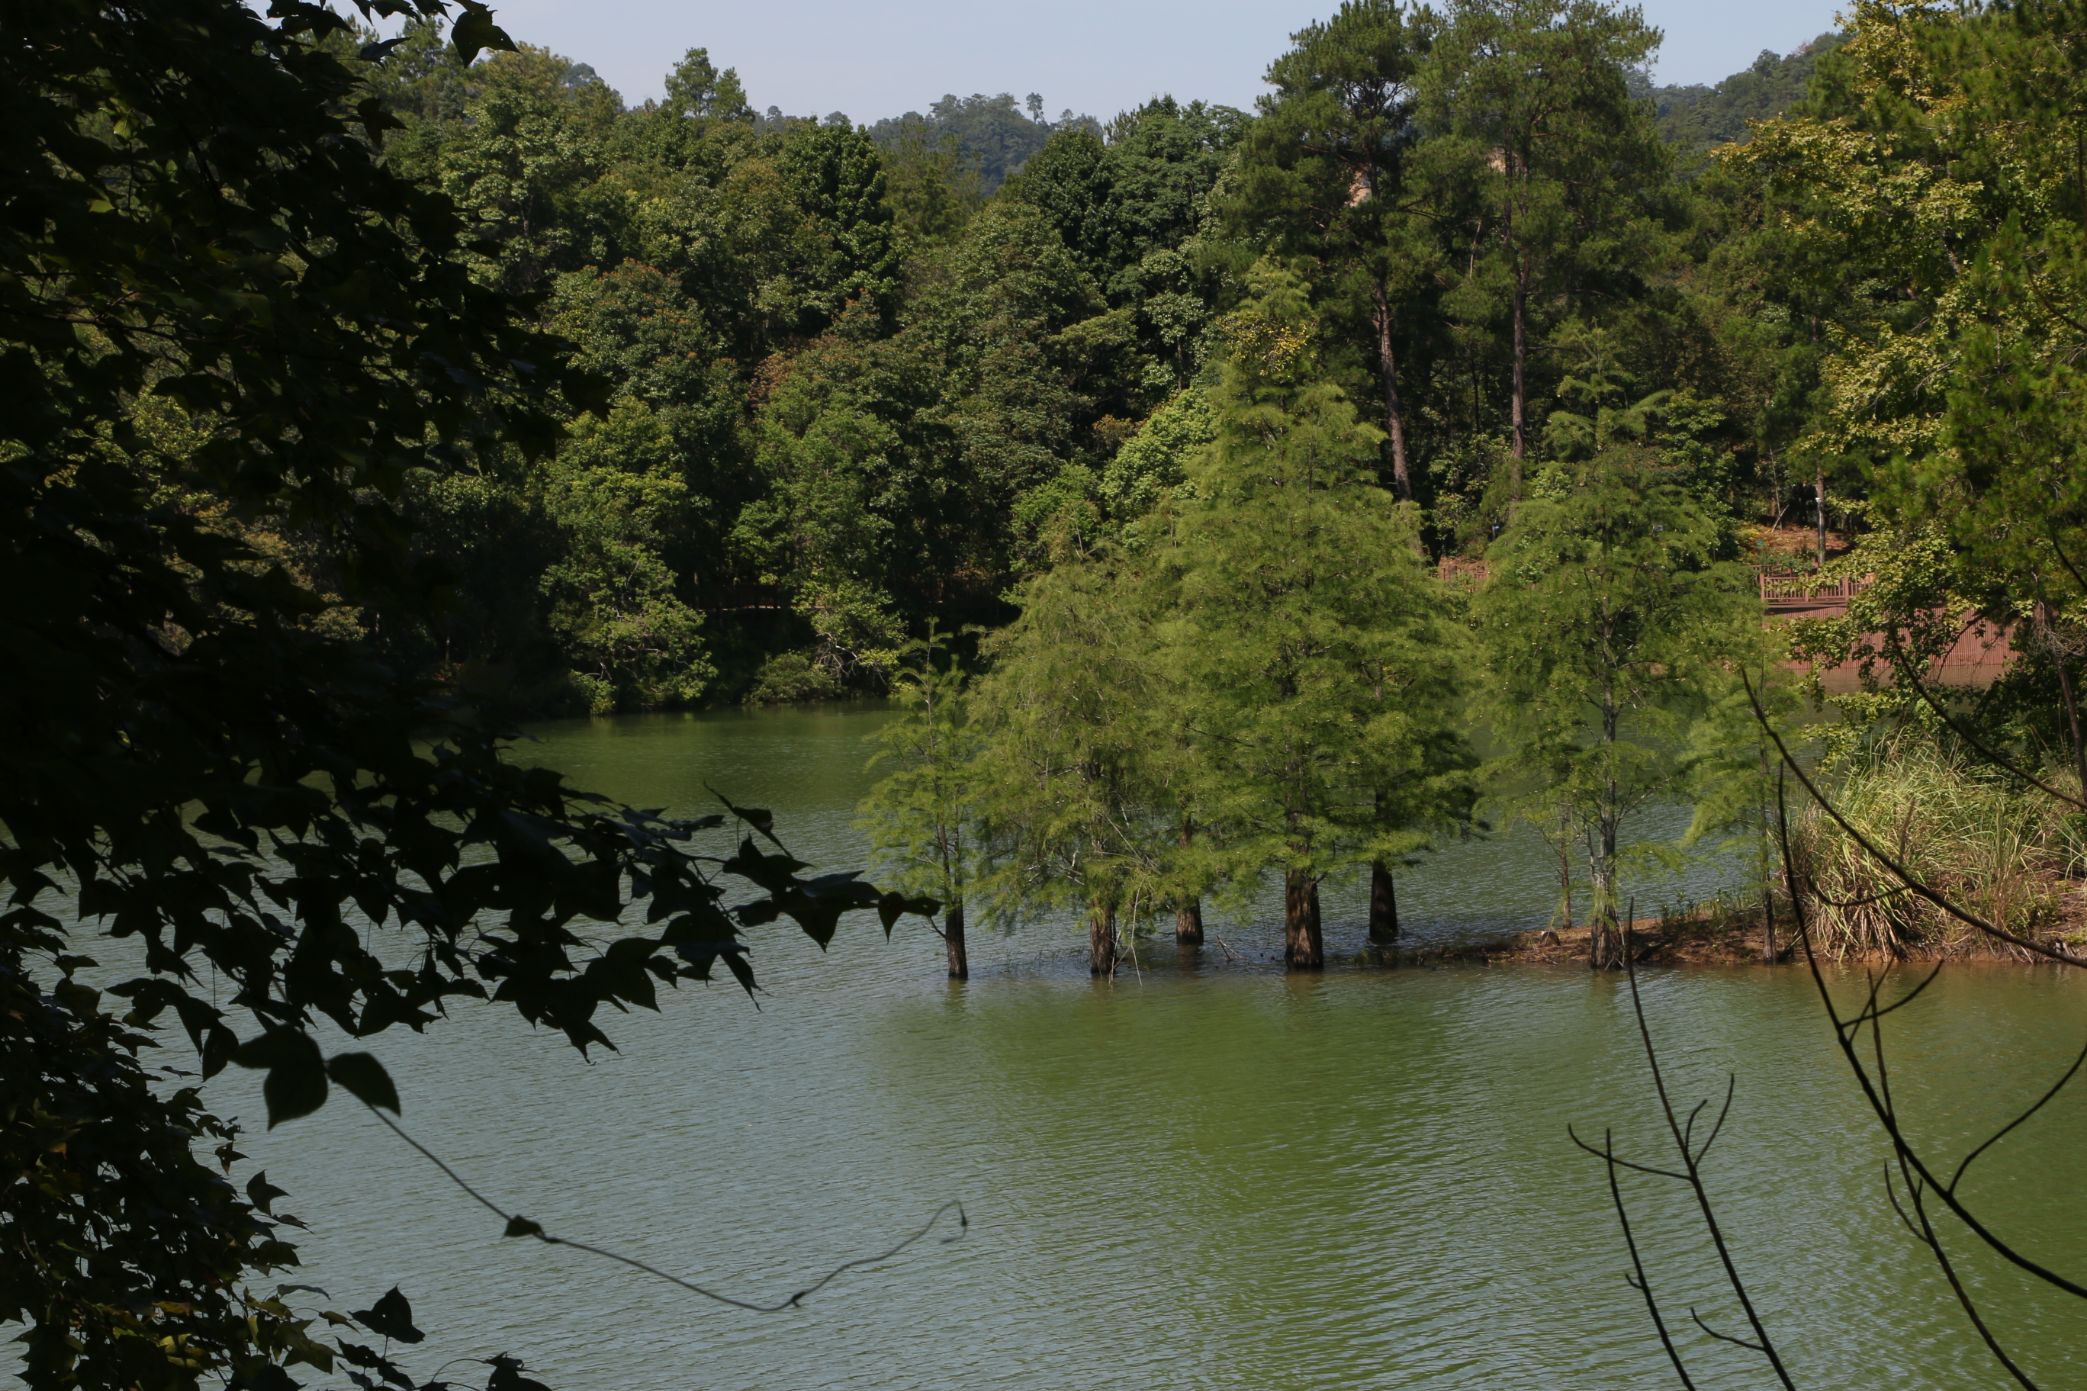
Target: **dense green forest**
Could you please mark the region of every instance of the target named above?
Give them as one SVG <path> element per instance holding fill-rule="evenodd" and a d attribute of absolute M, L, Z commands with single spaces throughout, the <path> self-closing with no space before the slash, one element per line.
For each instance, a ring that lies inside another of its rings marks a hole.
<path fill-rule="evenodd" d="M 1765 49 L 1746 70 L 1733 74 L 1711 87 L 1698 84 L 1661 86 L 1650 90 L 1660 132 L 1676 149 L 1677 160 L 1686 165 L 1697 164 L 1715 147 L 1747 140 L 1752 122 L 1778 118 L 1804 107 L 1818 62 L 1842 41 L 1838 33 L 1823 34 L 1784 56 Z"/>
<path fill-rule="evenodd" d="M 177 1025 L 202 1073 L 256 1070 L 270 1124 L 312 1113 L 335 1091 L 396 1114 L 394 1082 L 355 1042 L 485 1000 L 588 1051 L 614 1015 L 721 973 L 752 989 L 744 932 L 787 920 L 823 946 L 847 913 L 934 921 L 964 974 L 963 918 L 1081 917 L 1095 975 L 1155 920 L 1200 943 L 1206 899 L 1236 907 L 1279 882 L 1284 964 L 1323 967 L 1320 886 L 1366 879 L 1370 938 L 1396 941 L 1398 869 L 1440 839 L 1522 821 L 1558 851 L 1561 919 L 1588 918 L 1593 965 L 1625 963 L 1633 810 L 1666 798 L 1761 863 L 1766 955 L 1777 955 L 1775 865 L 1822 947 L 1901 956 L 1954 929 L 2075 966 L 2087 755 L 2077 691 L 2087 636 L 2087 475 L 2079 367 L 2087 316 L 2087 25 L 2079 5 L 1853 4 L 1844 37 L 1695 97 L 1648 86 L 1655 36 L 1636 11 L 1591 0 L 1350 1 L 1274 55 L 1253 113 L 1164 98 L 1102 122 L 979 96 L 879 127 L 758 112 L 732 72 L 694 50 L 635 108 L 578 62 L 507 41 L 480 0 L 325 3 L 166 0 L 23 8 L 0 51 L 8 129 L 0 238 L 0 656 L 0 831 L 0 1303 L 32 1386 L 295 1386 L 286 1365 L 408 1386 L 384 1349 L 421 1338 L 401 1296 L 319 1321 L 260 1284 L 296 1264 L 265 1176 L 231 1187 L 237 1132 L 147 1057 Z M 672 817 L 591 798 L 510 757 L 502 716 L 896 694 L 872 819 L 886 892 L 794 859 L 761 809 Z M 1827 744 L 1831 790 L 1784 841 L 1776 770 L 1811 777 L 1779 741 L 1799 698 L 1795 657 L 1861 668 Z M 1818 569 L 1847 611 L 1795 631 L 1764 624 L 1754 572 Z M 2006 672 L 1977 690 L 1932 691 L 1922 678 L 1978 623 L 2005 635 Z M 106 933 L 138 975 L 114 984 L 82 946 Z M 1899 1147 L 1907 1192 L 1957 1203 Z M 491 1391 L 538 1386 L 496 1356 Z M 530 1219 L 500 1211 L 511 1239 L 550 1240 Z"/>
<path fill-rule="evenodd" d="M 1276 89 L 1257 114 L 1164 98 L 1101 123 L 1005 97 L 956 99 L 871 127 L 758 112 L 732 72 L 698 49 L 673 68 L 664 99 L 629 107 L 582 63 L 527 47 L 462 64 L 432 25 L 412 28 L 368 80 L 400 128 L 384 147 L 392 170 L 451 199 L 482 239 L 467 262 L 481 281 L 524 298 L 602 395 L 555 398 L 564 438 L 545 461 L 492 437 L 471 443 L 469 467 L 421 475 L 410 507 L 435 605 L 372 626 L 397 657 L 532 714 L 883 691 L 903 645 L 926 628 L 1006 623 L 1010 588 L 1059 558 L 1139 541 L 1208 439 L 1227 316 L 1248 299 L 1251 267 L 1272 258 L 1300 280 L 1322 369 L 1385 435 L 1375 476 L 1416 506 L 1429 555 L 1477 555 L 1521 493 L 1585 452 L 1570 421 L 1642 405 L 1634 429 L 1685 459 L 1691 489 L 1733 517 L 1775 516 L 1797 497 L 1785 446 L 1803 416 L 1802 349 L 1761 336 L 1730 225 L 1751 215 L 1740 180 L 1682 178 L 1690 153 L 1800 99 L 1813 57 L 1757 66 L 1716 90 L 1642 92 L 1653 34 L 1620 13 L 1589 11 L 1558 37 L 1520 12 L 1468 6 L 1443 18 L 1344 16 L 1270 70 Z M 1592 64 L 1540 78 L 1542 43 L 1585 45 Z"/>

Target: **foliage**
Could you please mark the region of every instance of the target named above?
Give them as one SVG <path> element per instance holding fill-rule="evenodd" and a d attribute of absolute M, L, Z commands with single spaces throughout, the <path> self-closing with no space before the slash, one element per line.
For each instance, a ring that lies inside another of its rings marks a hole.
<path fill-rule="evenodd" d="M 1875 742 L 1844 765 L 1831 788 L 1834 809 L 1903 864 L 1916 865 L 1929 887 L 2005 930 L 2029 937 L 2065 925 L 2066 880 L 2080 871 L 2087 848 L 2077 814 L 2055 799 L 2029 794 L 2022 783 L 1935 732 L 1911 729 Z M 1818 947 L 1832 956 L 1893 957 L 1970 947 L 1969 929 L 1928 901 L 1910 894 L 1838 825 L 1817 808 L 1808 808 L 1794 826 L 1795 846 L 1807 888 L 1807 908 Z"/>
<path fill-rule="evenodd" d="M 1090 965 L 1100 975 L 1114 971 L 1119 917 L 1148 912 L 1164 895 L 1164 857 L 1173 839 L 1171 822 L 1151 817 L 1150 760 L 1159 690 L 1138 575 L 1107 550 L 1094 557 L 1070 558 L 1027 580 L 1014 595 L 1020 611 L 1015 621 L 982 644 L 987 669 L 973 688 L 969 707 L 979 739 L 969 789 L 984 864 L 970 901 L 980 903 L 988 920 L 1010 925 L 1033 911 L 1079 905 L 1089 914 Z"/>
<path fill-rule="evenodd" d="M 1030 93 L 1023 107 L 1018 107 L 1012 95 L 1004 92 L 994 96 L 975 94 L 962 99 L 951 93 L 934 102 L 925 116 L 915 112 L 881 121 L 868 130 L 872 138 L 887 147 L 908 137 L 909 131 L 924 130 L 930 140 L 950 140 L 961 162 L 975 172 L 983 194 L 991 195 L 1047 141 L 1054 130 L 1092 128 L 1093 120 L 1064 111 L 1055 123 L 1045 118 L 1042 96 Z"/>
<path fill-rule="evenodd" d="M 1658 37 L 1637 12 L 1587 0 L 1464 0 L 1452 6 L 1422 83 L 1421 120 L 1441 131 L 1468 190 L 1459 201 L 1485 230 L 1473 234 L 1473 249 L 1486 257 L 1456 290 L 1453 313 L 1505 326 L 1510 352 L 1509 436 L 1512 459 L 1526 458 L 1537 419 L 1530 363 L 1551 325 L 1571 317 L 1591 301 L 1643 298 L 1642 277 L 1655 258 L 1658 206 L 1668 168 L 1647 107 L 1632 94 L 1631 73 L 1646 62 Z"/>
<path fill-rule="evenodd" d="M 1426 311 L 1442 248 L 1431 222 L 1441 214 L 1412 168 L 1419 139 L 1417 80 L 1434 28 L 1430 16 L 1417 15 L 1410 25 L 1395 0 L 1346 0 L 1332 18 L 1296 33 L 1293 48 L 1269 67 L 1268 80 L 1275 91 L 1260 100 L 1260 114 L 1244 143 L 1233 217 L 1273 251 L 1311 264 L 1326 319 L 1343 327 L 1376 363 L 1382 399 L 1382 431 L 1389 451 L 1387 482 L 1400 499 L 1414 497 L 1398 360 L 1413 345 L 1409 319 Z"/>
<path fill-rule="evenodd" d="M 1747 141 L 1753 122 L 1781 117 L 1800 108 L 1808 99 L 1810 83 L 1821 57 L 1840 44 L 1841 35 L 1827 32 L 1783 56 L 1764 49 L 1748 67 L 1711 86 L 1699 84 L 1655 87 L 1651 94 L 1661 135 L 1675 149 L 1684 168 L 1702 161 L 1715 146 Z"/>
<path fill-rule="evenodd" d="M 1722 529 L 1713 516 L 1674 479 L 1647 445 L 1613 442 L 1585 463 L 1555 470 L 1555 481 L 1533 495 L 1487 555 L 1491 574 L 1476 607 L 1500 762 L 1511 774 L 1539 781 L 1520 795 L 1546 798 L 1539 816 L 1566 822 L 1583 841 L 1593 900 L 1595 965 L 1614 965 L 1625 816 L 1648 801 L 1688 791 L 1687 735 L 1714 688 L 1716 664 L 1742 623 L 1759 621 L 1746 612 Z"/>
<path fill-rule="evenodd" d="M 940 904 L 952 978 L 969 975 L 963 939 L 966 889 L 979 872 L 979 850 L 968 836 L 974 819 L 971 803 L 972 774 L 978 757 L 977 741 L 965 708 L 966 675 L 933 629 L 909 654 L 910 661 L 895 683 L 893 695 L 901 713 L 881 731 L 880 748 L 870 766 L 885 770 L 860 810 L 879 867 L 895 889 Z"/>
<path fill-rule="evenodd" d="M 1311 921 L 1292 923 L 1291 964 L 1317 967 L 1323 960 L 1315 909 L 1318 884 L 1355 864 L 1412 853 L 1459 813 L 1462 748 L 1456 730 L 1458 646 L 1443 592 L 1423 570 L 1413 514 L 1368 480 L 1380 436 L 1322 376 L 1310 308 L 1296 279 L 1265 269 L 1252 279 L 1253 296 L 1228 325 L 1234 347 L 1213 403 L 1217 442 L 1190 466 L 1194 492 L 1175 513 L 1171 543 L 1157 558 L 1170 577 L 1159 631 L 1167 665 L 1170 723 L 1187 731 L 1185 801 L 1210 835 L 1215 871 L 1242 884 L 1276 871 Z"/>
<path fill-rule="evenodd" d="M 1764 193 L 1776 231 L 1809 250 L 1816 277 L 1834 276 L 1829 347 L 1819 360 L 1820 399 L 1798 447 L 1822 457 L 1851 459 L 1871 495 L 1865 512 L 1875 529 L 1847 566 L 1880 577 L 1858 606 L 1869 627 L 1894 639 L 1882 657 L 1918 672 L 1951 641 L 1950 628 L 1970 612 L 2018 632 L 2018 645 L 2036 652 L 2049 708 L 2065 713 L 2052 733 L 2083 759 L 2076 688 L 2083 589 L 2078 569 L 2087 504 L 2080 491 L 2077 357 L 2087 274 L 2082 258 L 2076 112 L 2082 69 L 2079 35 L 2060 6 L 1961 11 L 1935 6 L 1857 5 L 1846 42 L 1822 66 L 1813 112 L 1762 126 L 1731 162 Z"/>
<path fill-rule="evenodd" d="M 177 1022 L 207 1077 L 232 1064 L 261 1069 L 271 1125 L 314 1111 L 334 1089 L 396 1110 L 401 1098 L 366 1054 L 322 1052 L 322 1026 L 355 1038 L 431 1024 L 453 998 L 492 998 L 583 1049 L 607 1044 L 602 1009 L 656 1006 L 660 987 L 709 978 L 719 964 L 750 982 L 742 932 L 786 917 L 823 942 L 852 908 L 903 909 L 850 877 L 805 880 L 788 854 L 747 837 L 729 855 L 698 858 L 690 839 L 725 816 L 681 821 L 610 805 L 506 760 L 502 737 L 387 660 L 378 636 L 429 601 L 411 561 L 408 477 L 446 479 L 489 437 L 545 451 L 556 434 L 534 405 L 550 396 L 604 408 L 510 292 L 527 260 L 487 275 L 452 204 L 386 169 L 373 142 L 391 122 L 357 61 L 330 9 L 284 0 L 266 18 L 231 0 L 175 0 L 148 7 L 45 6 L 22 16 L 5 57 L 11 200 L 0 228 L 0 378 L 13 402 L 0 433 L 0 502 L 10 539 L 0 570 L 16 601 L 0 619 L 0 654 L 37 680 L 9 683 L 0 706 L 12 727 L 50 732 L 0 753 L 0 983 L 2 1168 L 34 1179 L 0 1217 L 0 1319 L 28 1323 L 35 1385 L 295 1385 L 285 1366 L 345 1361 L 361 1385 L 403 1376 L 352 1338 L 321 1343 L 253 1280 L 288 1260 L 258 1176 L 241 1199 L 186 1150 L 221 1133 L 188 1091 L 150 1083 L 133 1056 L 157 1020 Z M 571 504 L 605 535 L 604 559 L 675 492 L 662 481 L 573 458 Z M 73 981 L 80 935 L 133 938 L 143 972 L 99 997 Z M 464 53 L 502 39 L 480 4 L 460 3 L 453 35 Z M 352 1316 L 373 1333 L 398 1338 L 411 1324 L 401 1298 Z"/>

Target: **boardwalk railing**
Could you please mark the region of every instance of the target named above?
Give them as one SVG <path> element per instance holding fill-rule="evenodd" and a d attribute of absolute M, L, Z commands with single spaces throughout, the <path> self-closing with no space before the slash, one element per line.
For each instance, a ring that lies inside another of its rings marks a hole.
<path fill-rule="evenodd" d="M 1869 580 L 1849 578 L 1822 580 L 1810 575 L 1773 574 L 1759 571 L 1757 581 L 1762 606 L 1770 613 L 1845 610 L 1854 596 L 1868 586 Z M 1485 561 L 1445 556 L 1436 566 L 1437 578 L 1442 582 L 1466 588 L 1478 588 L 1486 582 L 1487 570 Z"/>
<path fill-rule="evenodd" d="M 1832 609 L 1845 610 L 1855 596 L 1868 586 L 1868 579 L 1845 578 L 1823 581 L 1812 576 L 1771 574 L 1763 572 L 1757 576 L 1763 607 L 1771 612 L 1780 611 Z"/>

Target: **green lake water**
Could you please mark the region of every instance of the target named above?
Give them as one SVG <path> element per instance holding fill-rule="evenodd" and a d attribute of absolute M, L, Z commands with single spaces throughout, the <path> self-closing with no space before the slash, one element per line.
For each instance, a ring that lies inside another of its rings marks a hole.
<path fill-rule="evenodd" d="M 506 1016 L 470 1009 L 423 1038 L 381 1039 L 412 1130 L 491 1196 L 560 1233 L 595 1241 L 744 1299 L 780 1299 L 836 1263 L 885 1248 L 951 1198 L 966 1205 L 969 1233 L 845 1275 L 798 1309 L 767 1317 L 719 1307 L 580 1253 L 499 1239 L 498 1223 L 359 1110 L 340 1105 L 267 1136 L 249 1076 L 215 1082 L 214 1104 L 255 1118 L 249 1149 L 312 1227 L 305 1277 L 355 1308 L 399 1283 L 431 1336 L 406 1362 L 425 1375 L 450 1359 L 511 1350 L 563 1391 L 645 1388 L 1607 1388 L 1674 1384 L 1627 1269 L 1601 1169 L 1570 1146 L 1566 1125 L 1664 1163 L 1654 1102 L 1621 982 L 1571 968 L 1335 969 L 1304 979 L 1275 970 L 1276 922 L 1248 913 L 1190 965 L 1162 938 L 1140 946 L 1143 974 L 1090 982 L 1075 922 L 976 936 L 971 983 L 941 980 L 939 943 L 921 926 L 847 925 L 828 953 L 779 928 L 756 938 L 761 1007 L 727 986 L 670 995 L 662 1013 L 608 1021 L 622 1051 L 590 1062 Z M 1881 1177 L 1885 1154 L 1802 971 L 1736 968 L 1647 973 L 1645 1005 L 1688 1104 L 1737 1075 L 1736 1104 L 1707 1168 L 1735 1254 L 1800 1386 L 1939 1390 L 2000 1385 L 1927 1257 L 1895 1223 Z M 862 863 L 853 817 L 876 710 L 615 720 L 548 727 L 536 752 L 585 784 L 636 803 L 697 811 L 715 790 L 770 806 L 791 849 L 821 867 Z M 1892 1018 L 1893 1079 L 1913 1134 L 1949 1158 L 2048 1084 L 2087 1038 L 2087 982 L 2050 971 L 1967 967 L 1948 970 L 1923 1003 Z M 1963 1187 L 1997 1229 L 2076 1277 L 2087 1271 L 2087 1091 L 2074 1091 L 1983 1159 Z M 1694 1212 L 1656 1179 L 1630 1179 L 1625 1190 L 1671 1324 L 1705 1387 L 1772 1385 L 1760 1364 L 1696 1330 L 1687 1313 L 1741 1331 Z M 1533 835 L 1456 845 L 1401 879 L 1401 912 L 1416 939 L 1543 922 L 1553 888 Z M 2039 1295 L 1944 1226 L 2001 1328 L 2048 1387 L 2087 1385 L 2087 1307 Z M 1351 958 L 1361 943 L 1360 899 L 1328 898 L 1329 956 Z M 1740 876 L 1707 856 L 1672 885 L 1674 897 L 1703 897 Z"/>

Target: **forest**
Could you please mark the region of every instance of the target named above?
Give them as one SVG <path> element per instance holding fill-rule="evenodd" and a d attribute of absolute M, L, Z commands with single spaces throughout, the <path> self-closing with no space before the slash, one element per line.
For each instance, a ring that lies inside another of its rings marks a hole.
<path fill-rule="evenodd" d="M 1276 92 L 1259 115 L 1165 98 L 1102 123 L 1007 98 L 954 98 L 874 126 L 757 112 L 731 70 L 694 50 L 671 71 L 664 100 L 629 108 L 582 63 L 525 46 L 465 66 L 431 24 L 410 29 L 367 80 L 393 120 L 386 165 L 452 200 L 480 236 L 471 273 L 523 301 L 605 398 L 551 402 L 564 436 L 550 459 L 526 459 L 499 439 L 473 442 L 468 467 L 416 479 L 408 507 L 440 607 L 372 625 L 401 662 L 498 693 L 520 715 L 880 693 L 927 624 L 1004 626 L 1012 587 L 1064 558 L 1135 546 L 1183 486 L 1188 457 L 1208 443 L 1227 330 L 1263 262 L 1298 278 L 1318 378 L 1339 388 L 1383 439 L 1371 481 L 1416 504 L 1419 542 L 1430 557 L 1480 555 L 1524 487 L 1594 447 L 1569 420 L 1625 411 L 1717 512 L 1752 522 L 1798 512 L 1816 482 L 1790 450 L 1814 426 L 1802 333 L 1763 334 L 1753 300 L 1776 230 L 1755 205 L 1760 178 L 1695 170 L 1709 144 L 1801 100 L 1810 62 L 1761 63 L 1717 90 L 1644 91 L 1654 32 L 1605 9 L 1552 36 L 1537 11 L 1435 15 L 1358 12 L 1311 31 L 1271 70 Z M 1546 67 L 1542 43 L 1569 45 L 1574 67 Z M 1512 64 L 1546 72 L 1539 94 Z"/>
<path fill-rule="evenodd" d="M 201 1073 L 258 1072 L 271 1127 L 343 1096 L 397 1115 L 398 1086 L 361 1040 L 495 1005 L 589 1053 L 616 1016 L 713 977 L 755 989 L 747 937 L 780 922 L 824 948 L 850 916 L 932 926 L 953 979 L 969 975 L 965 924 L 1079 923 L 1085 972 L 1107 982 L 1142 936 L 1201 946 L 1207 911 L 1239 915 L 1279 890 L 1282 969 L 1323 972 L 1322 886 L 1366 884 L 1368 943 L 1397 960 L 1400 875 L 1442 844 L 1508 832 L 1537 836 L 1557 862 L 1556 930 L 1584 924 L 1589 965 L 1633 970 L 1636 882 L 1662 855 L 1631 818 L 1669 802 L 1750 869 L 1749 949 L 1768 961 L 1993 954 L 2081 965 L 2087 754 L 2077 689 L 2087 645 L 2087 416 L 2077 401 L 2087 302 L 2087 15 L 2078 4 L 1853 3 L 1841 30 L 1707 88 L 1652 84 L 1659 33 L 1608 0 L 1349 0 L 1274 55 L 1252 112 L 1169 95 L 1105 119 L 979 93 L 871 124 L 757 109 L 724 55 L 688 50 L 655 100 L 629 104 L 584 63 L 510 39 L 480 0 L 171 1 L 148 8 L 59 3 L 9 21 L 0 304 L 0 514 L 6 518 L 0 908 L 0 1307 L 31 1386 L 295 1386 L 288 1365 L 409 1387 L 389 1345 L 420 1340 L 404 1300 L 314 1320 L 246 1282 L 296 1264 L 264 1175 L 232 1188 L 238 1134 L 150 1055 L 177 1027 Z M 770 812 L 728 801 L 709 815 L 622 806 L 511 756 L 523 720 L 889 698 L 861 873 L 797 860 Z M 1957 1197 L 1914 1160 L 1882 1102 L 1909 1193 Z M 1946 674 L 1977 636 L 2003 654 L 1973 683 Z M 81 948 L 101 936 L 141 973 L 115 981 Z M 530 1219 L 501 1211 L 510 1238 L 557 1243 Z M 540 1385 L 494 1357 L 491 1391 Z M 1841 1044 L 1882 1017 L 1876 983 Z"/>

